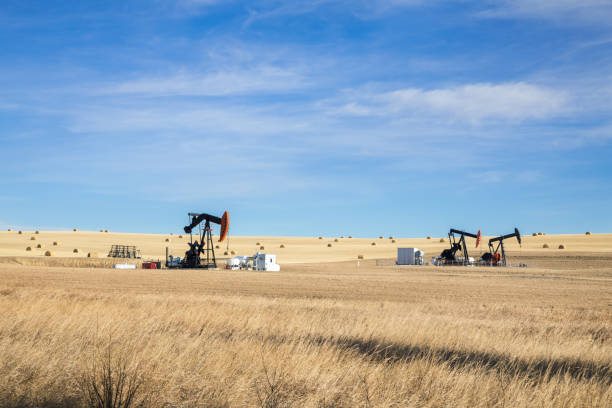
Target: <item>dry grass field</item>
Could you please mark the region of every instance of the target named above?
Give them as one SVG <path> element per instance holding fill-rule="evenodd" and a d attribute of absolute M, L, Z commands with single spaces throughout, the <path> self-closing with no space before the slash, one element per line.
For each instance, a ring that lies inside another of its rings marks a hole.
<path fill-rule="evenodd" d="M 612 406 L 612 235 L 526 237 L 522 248 L 509 244 L 511 262 L 526 262 L 529 268 L 398 267 L 374 261 L 393 257 L 398 246 L 418 246 L 426 251 L 427 258 L 438 254 L 445 244 L 436 239 L 367 239 L 231 237 L 230 248 L 241 254 L 255 253 L 257 241 L 278 255 L 282 272 L 219 271 L 118 270 L 78 266 L 104 266 L 84 257 L 90 250 L 104 255 L 112 243 L 138 245 L 148 258 L 163 257 L 167 237 L 182 256 L 178 236 L 41 231 L 36 241 L 52 247 L 57 257 L 44 257 L 41 250 L 25 251 L 32 233 L 0 232 L 0 407 L 91 406 L 91 388 L 111 375 L 114 385 L 124 379 L 125 391 L 135 389 L 133 405 L 160 407 L 491 407 L 533 407 Z M 357 263 L 357 254 L 364 254 L 366 259 Z M 71 254 L 77 246 L 83 253 Z"/>

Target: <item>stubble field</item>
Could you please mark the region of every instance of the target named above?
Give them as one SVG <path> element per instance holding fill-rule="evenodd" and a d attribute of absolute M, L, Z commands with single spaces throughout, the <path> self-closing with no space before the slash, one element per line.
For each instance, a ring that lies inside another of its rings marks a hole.
<path fill-rule="evenodd" d="M 444 406 L 611 406 L 612 398 L 612 235 L 526 237 L 522 248 L 510 246 L 511 263 L 526 262 L 529 268 L 410 267 L 402 268 L 375 259 L 390 259 L 398 246 L 417 246 L 433 257 L 445 244 L 436 239 L 371 239 L 265 238 L 232 238 L 231 244 L 240 254 L 255 247 L 255 240 L 278 254 L 282 272 L 125 270 L 63 266 L 61 259 L 84 259 L 72 256 L 54 257 L 57 267 L 40 254 L 22 256 L 20 238 L 5 232 L 0 235 L 0 355 L 0 406 L 86 406 L 92 378 L 107 361 L 139 385 L 134 402 L 167 407 L 226 406 L 363 407 Z M 165 235 L 132 240 L 153 258 L 156 243 L 163 249 Z M 84 233 L 80 241 L 69 244 L 103 248 L 108 244 L 86 240 L 85 234 L 99 234 L 113 243 L 119 234 Z M 551 249 L 541 249 L 543 242 L 551 242 Z M 357 265 L 356 254 L 367 257 Z M 568 249 L 556 250 L 560 242 Z"/>

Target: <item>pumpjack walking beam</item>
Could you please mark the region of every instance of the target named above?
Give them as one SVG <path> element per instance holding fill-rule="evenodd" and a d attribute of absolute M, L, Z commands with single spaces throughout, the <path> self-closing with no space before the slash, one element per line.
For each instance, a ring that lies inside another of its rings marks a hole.
<path fill-rule="evenodd" d="M 489 248 L 489 262 L 495 263 L 499 266 L 506 266 L 506 255 L 504 245 L 503 243 L 505 239 L 516 237 L 519 245 L 523 244 L 519 230 L 515 228 L 513 233 L 500 236 L 490 239 L 488 244 Z M 497 246 L 493 245 L 497 242 Z"/>

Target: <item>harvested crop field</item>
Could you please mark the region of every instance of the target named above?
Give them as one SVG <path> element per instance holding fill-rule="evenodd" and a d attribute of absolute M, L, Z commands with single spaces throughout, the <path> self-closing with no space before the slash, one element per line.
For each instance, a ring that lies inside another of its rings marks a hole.
<path fill-rule="evenodd" d="M 111 270 L 106 268 L 22 265 L 6 257 L 0 265 L 0 368 L 0 406 L 85 406 L 88 379 L 107 360 L 140 384 L 134 398 L 148 406 L 194 407 L 199 406 L 389 407 L 410 406 L 611 406 L 612 397 L 612 246 L 605 247 L 612 239 L 594 235 L 581 237 L 603 240 L 602 249 L 586 252 L 577 250 L 582 242 L 552 235 L 532 238 L 514 255 L 531 266 L 527 268 L 399 267 L 375 259 L 387 239 L 371 247 L 372 239 L 351 240 L 357 252 L 348 260 L 333 262 L 315 259 L 307 263 L 281 263 L 281 272 L 228 271 Z M 297 258 L 312 249 L 300 247 L 299 239 L 258 237 L 247 241 L 252 250 L 256 241 L 277 248 L 281 242 L 289 244 L 280 254 Z M 98 246 L 61 239 L 62 246 L 104 253 Z M 309 239 L 326 256 L 344 242 L 327 249 L 327 240 Z M 554 245 L 567 244 L 566 251 L 541 248 L 543 238 Z M 30 258 L 55 262 L 59 259 L 35 255 Z M 103 239 L 115 233 L 99 234 Z M 366 258 L 357 262 L 357 253 Z"/>

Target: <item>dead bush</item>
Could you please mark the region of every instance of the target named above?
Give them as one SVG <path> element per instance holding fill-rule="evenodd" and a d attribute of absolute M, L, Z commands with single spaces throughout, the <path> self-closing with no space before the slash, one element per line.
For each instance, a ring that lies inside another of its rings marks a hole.
<path fill-rule="evenodd" d="M 113 350 L 111 341 L 100 352 L 99 345 L 90 362 L 82 371 L 76 381 L 87 407 L 104 408 L 123 408 L 148 406 L 153 403 L 152 396 L 144 392 L 145 376 L 140 363 L 134 363 L 128 355 Z"/>

